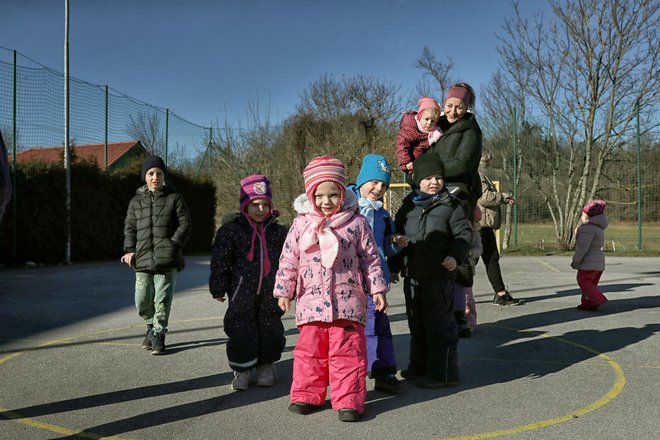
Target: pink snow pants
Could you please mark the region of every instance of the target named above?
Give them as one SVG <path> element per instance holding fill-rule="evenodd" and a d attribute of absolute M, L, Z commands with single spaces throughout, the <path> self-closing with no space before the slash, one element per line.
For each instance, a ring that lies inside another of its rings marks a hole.
<path fill-rule="evenodd" d="M 598 287 L 599 281 L 603 272 L 602 271 L 578 270 L 577 275 L 577 282 L 582 292 L 581 301 L 581 306 L 588 308 L 595 308 L 607 302 L 607 299 Z"/>
<path fill-rule="evenodd" d="M 363 414 L 366 397 L 367 352 L 364 325 L 350 320 L 338 320 L 329 323 L 315 322 L 298 326 L 300 334 L 294 350 L 293 379 L 290 394 L 290 401 L 320 405 L 324 405 L 328 385 L 330 385 L 330 397 L 333 410 L 353 408 L 359 413 Z"/>

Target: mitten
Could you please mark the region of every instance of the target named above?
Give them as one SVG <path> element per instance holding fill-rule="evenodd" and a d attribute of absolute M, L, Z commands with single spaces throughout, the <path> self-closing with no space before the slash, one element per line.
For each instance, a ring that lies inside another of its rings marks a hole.
<path fill-rule="evenodd" d="M 437 129 L 432 131 L 428 133 L 428 139 L 429 145 L 431 145 L 438 141 L 442 135 L 442 133 L 438 130 Z"/>

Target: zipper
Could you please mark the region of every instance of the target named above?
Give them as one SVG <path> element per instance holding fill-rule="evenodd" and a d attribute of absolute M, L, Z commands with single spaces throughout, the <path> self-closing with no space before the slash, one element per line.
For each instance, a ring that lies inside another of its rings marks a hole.
<path fill-rule="evenodd" d="M 240 275 L 238 284 L 234 292 L 230 298 L 230 302 L 231 300 L 233 302 L 240 289 L 243 280 L 243 276 L 241 276 Z"/>

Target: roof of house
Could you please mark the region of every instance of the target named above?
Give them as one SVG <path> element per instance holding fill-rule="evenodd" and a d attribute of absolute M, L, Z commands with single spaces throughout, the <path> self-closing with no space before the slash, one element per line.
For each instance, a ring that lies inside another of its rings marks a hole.
<path fill-rule="evenodd" d="M 21 163 L 34 161 L 57 162 L 61 160 L 63 153 L 64 146 L 57 147 L 40 147 L 30 148 L 16 154 L 16 162 Z M 105 146 L 104 142 L 97 144 L 82 144 L 73 146 L 73 153 L 77 159 L 95 159 L 98 168 L 103 169 L 105 165 L 105 158 L 104 154 Z M 134 140 L 129 141 L 108 143 L 108 167 L 110 167 L 124 155 L 137 145 L 141 145 L 140 141 Z"/>

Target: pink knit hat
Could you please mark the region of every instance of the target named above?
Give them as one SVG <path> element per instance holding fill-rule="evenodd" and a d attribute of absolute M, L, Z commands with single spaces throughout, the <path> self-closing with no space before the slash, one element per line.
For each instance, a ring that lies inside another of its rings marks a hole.
<path fill-rule="evenodd" d="M 457 98 L 463 101 L 466 107 L 470 106 L 471 101 L 472 97 L 470 91 L 463 87 L 459 86 L 452 86 L 447 92 L 445 96 L 445 102 L 450 98 Z"/>
<path fill-rule="evenodd" d="M 305 191 L 309 200 L 313 204 L 315 192 L 318 185 L 324 182 L 330 181 L 338 184 L 342 193 L 342 201 L 346 186 L 346 177 L 345 166 L 340 160 L 330 156 L 320 156 L 311 160 L 304 170 L 303 175 L 305 186 Z"/>
<path fill-rule="evenodd" d="M 431 108 L 435 108 L 439 111 L 441 110 L 438 102 L 434 99 L 422 95 L 418 102 L 419 108 L 416 116 L 417 120 L 421 120 L 421 116 L 424 111 Z"/>
<path fill-rule="evenodd" d="M 605 208 L 607 203 L 603 200 L 598 199 L 590 201 L 590 202 L 582 208 L 582 212 L 586 214 L 590 217 L 596 216 L 604 213 Z"/>
<path fill-rule="evenodd" d="M 270 181 L 265 175 L 251 175 L 240 181 L 240 209 L 242 213 L 250 202 L 257 199 L 265 199 L 269 204 L 272 211 L 272 193 Z"/>

